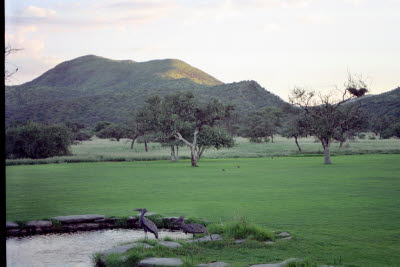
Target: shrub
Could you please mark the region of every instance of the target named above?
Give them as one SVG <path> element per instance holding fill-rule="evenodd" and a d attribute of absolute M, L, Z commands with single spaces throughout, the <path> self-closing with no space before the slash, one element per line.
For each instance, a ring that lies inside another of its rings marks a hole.
<path fill-rule="evenodd" d="M 6 158 L 30 158 L 34 159 L 58 156 L 70 155 L 69 147 L 71 144 L 71 131 L 64 126 L 54 125 L 46 125 L 30 121 L 29 121 L 24 124 L 20 124 L 15 126 L 12 126 L 6 129 Z"/>
<path fill-rule="evenodd" d="M 242 217 L 243 218 L 237 218 L 232 221 L 225 224 L 211 224 L 208 228 L 209 232 L 215 234 L 221 234 L 228 238 L 239 239 L 243 239 L 247 238 L 252 239 L 259 241 L 273 240 L 274 238 L 273 233 L 253 223 L 248 222 L 246 218 Z"/>
<path fill-rule="evenodd" d="M 365 139 L 366 138 L 366 134 L 362 133 L 359 133 L 358 136 L 359 139 Z"/>

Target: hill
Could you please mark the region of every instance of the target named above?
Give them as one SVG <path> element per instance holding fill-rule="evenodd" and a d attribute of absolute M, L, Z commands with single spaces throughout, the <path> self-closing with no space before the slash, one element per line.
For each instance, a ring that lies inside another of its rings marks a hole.
<path fill-rule="evenodd" d="M 30 82 L 17 86 L 6 87 L 6 124 L 19 120 L 31 119 L 42 122 L 55 123 L 71 120 L 91 125 L 100 120 L 119 122 L 126 120 L 147 98 L 155 94 L 163 95 L 179 91 L 191 90 L 203 100 L 215 97 L 227 102 L 235 104 L 239 112 L 244 113 L 267 105 L 277 107 L 282 106 L 285 102 L 277 96 L 267 91 L 254 81 L 244 81 L 237 83 L 225 84 L 204 72 L 182 61 L 175 59 L 154 60 L 146 62 L 137 62 L 129 60 L 112 60 L 92 55 L 88 55 L 61 63 Z"/>
<path fill-rule="evenodd" d="M 362 109 L 364 110 L 369 114 L 375 114 L 380 116 L 384 116 L 386 115 L 395 117 L 400 121 L 400 87 L 395 89 L 378 95 L 370 95 L 362 99 Z"/>

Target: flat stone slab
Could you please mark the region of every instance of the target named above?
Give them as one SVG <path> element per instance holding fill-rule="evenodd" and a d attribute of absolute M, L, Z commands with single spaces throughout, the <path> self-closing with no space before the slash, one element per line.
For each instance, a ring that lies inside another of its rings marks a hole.
<path fill-rule="evenodd" d="M 53 226 L 52 222 L 50 221 L 30 221 L 26 223 L 27 228 L 28 227 L 37 228 L 48 228 Z"/>
<path fill-rule="evenodd" d="M 175 258 L 157 258 L 153 257 L 155 258 L 148 258 L 143 260 L 139 262 L 139 266 L 179 266 L 183 265 L 183 263 L 181 259 Z"/>
<path fill-rule="evenodd" d="M 280 237 L 289 237 L 290 235 L 290 233 L 286 232 L 282 232 L 277 235 Z"/>
<path fill-rule="evenodd" d="M 199 239 L 185 241 L 189 243 L 194 242 L 199 242 L 216 241 L 223 240 L 223 239 L 220 235 L 216 234 L 210 235 L 212 236 L 212 240 L 209 235 L 199 238 Z"/>
<path fill-rule="evenodd" d="M 293 261 L 297 261 L 300 260 L 295 258 L 291 258 L 289 259 L 288 259 L 284 261 L 279 263 L 263 264 L 252 265 L 249 267 L 282 267 L 289 262 Z"/>
<path fill-rule="evenodd" d="M 291 240 L 293 238 L 289 236 L 290 237 L 286 237 L 280 239 L 282 240 Z"/>
<path fill-rule="evenodd" d="M 182 247 L 182 245 L 176 242 L 166 241 L 159 241 L 158 243 L 159 245 L 171 248 L 175 248 Z"/>
<path fill-rule="evenodd" d="M 203 264 L 198 264 L 197 267 L 220 267 L 229 266 L 229 264 L 224 262 L 215 262 L 211 263 Z"/>
<path fill-rule="evenodd" d="M 234 241 L 234 243 L 239 244 L 246 242 L 246 239 L 238 239 Z"/>
<path fill-rule="evenodd" d="M 6 229 L 15 229 L 19 228 L 19 225 L 17 223 L 9 221 L 7 221 L 6 224 Z"/>
<path fill-rule="evenodd" d="M 100 215 L 89 214 L 85 215 L 78 215 L 60 216 L 54 217 L 51 219 L 59 221 L 66 224 L 74 223 L 91 222 L 97 220 L 104 219 L 105 217 L 104 215 Z"/>
<path fill-rule="evenodd" d="M 275 242 L 271 241 L 265 241 L 264 244 L 275 244 Z"/>

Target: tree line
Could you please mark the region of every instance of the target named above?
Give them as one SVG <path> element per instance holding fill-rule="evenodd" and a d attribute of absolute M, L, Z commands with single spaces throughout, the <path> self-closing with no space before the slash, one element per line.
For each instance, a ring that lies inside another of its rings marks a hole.
<path fill-rule="evenodd" d="M 180 92 L 160 97 L 156 95 L 148 99 L 125 123 L 115 124 L 105 121 L 97 122 L 92 131 L 88 131 L 83 124 L 68 121 L 63 125 L 43 125 L 31 121 L 26 123 L 16 123 L 6 129 L 6 158 L 39 158 L 63 155 L 69 155 L 69 145 L 78 140 L 87 140 L 94 134 L 100 138 L 114 138 L 118 141 L 122 138 L 131 138 L 131 149 L 137 140 L 144 143 L 147 152 L 147 142 L 156 142 L 169 147 L 171 151 L 171 162 L 179 159 L 179 146 L 185 146 L 189 148 L 191 156 L 191 165 L 195 167 L 206 149 L 211 147 L 218 148 L 225 147 L 229 148 L 235 145 L 233 136 L 240 136 L 248 138 L 252 142 L 274 142 L 274 136 L 278 134 L 288 138 L 293 138 L 300 152 L 301 148 L 298 142 L 298 138 L 312 136 L 319 140 L 324 150 L 324 163 L 330 164 L 330 149 L 333 141 L 338 141 L 341 147 L 346 140 L 352 139 L 361 132 L 371 131 L 383 138 L 388 138 L 394 136 L 400 137 L 400 124 L 396 118 L 387 117 L 368 116 L 361 111 L 362 101 L 353 101 L 364 96 L 368 91 L 366 84 L 360 79 L 355 79 L 350 75 L 345 88 L 338 99 L 334 94 L 323 94 L 299 88 L 294 89 L 290 96 L 290 103 L 280 109 L 267 107 L 241 115 L 236 112 L 233 105 L 223 103 L 219 100 L 214 99 L 204 102 L 200 101 L 190 92 Z"/>

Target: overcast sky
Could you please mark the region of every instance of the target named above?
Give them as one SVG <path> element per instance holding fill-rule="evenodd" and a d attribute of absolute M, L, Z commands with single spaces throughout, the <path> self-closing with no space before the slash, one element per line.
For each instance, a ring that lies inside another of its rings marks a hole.
<path fill-rule="evenodd" d="M 296 85 L 317 90 L 329 90 L 335 86 L 342 87 L 348 72 L 364 75 L 374 95 L 400 86 L 400 0 L 223 0 L 219 1 L 163 0 L 116 0 L 112 1 L 98 0 L 5 0 L 6 26 L 6 43 L 23 50 L 13 54 L 7 61 L 20 69 L 10 83 L 19 84 L 32 80 L 57 64 L 83 55 L 92 54 L 112 59 L 129 59 L 137 61 L 170 58 L 180 59 L 226 83 L 244 80 L 255 80 L 262 86 L 286 100 L 291 89 Z"/>

